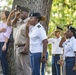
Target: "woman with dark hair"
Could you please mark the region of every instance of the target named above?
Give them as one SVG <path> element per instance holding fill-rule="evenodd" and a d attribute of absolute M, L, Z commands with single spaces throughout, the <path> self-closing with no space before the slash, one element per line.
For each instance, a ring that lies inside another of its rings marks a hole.
<path fill-rule="evenodd" d="M 74 27 L 70 26 L 68 26 L 68 29 L 65 34 L 60 43 L 60 47 L 63 47 L 64 49 L 64 53 L 66 65 L 66 75 L 76 75 L 76 45 L 75 32 L 76 31 Z M 67 41 L 66 39 L 67 37 Z"/>
<path fill-rule="evenodd" d="M 37 12 L 38 13 L 34 13 L 30 14 L 30 21 L 29 19 L 30 25 L 33 25 L 33 27 L 29 32 L 29 41 L 30 39 L 29 44 L 31 56 L 31 61 L 32 71 L 32 75 L 40 75 L 40 68 L 41 62 L 45 64 L 47 59 L 46 55 L 47 49 L 47 37 L 46 32 L 44 28 L 40 22 L 40 21 L 44 21 L 45 19 L 41 14 Z M 44 70 L 42 71 L 44 72 Z M 45 65 L 44 64 L 44 66 L 45 66 Z M 44 67 L 43 66 L 43 68 L 44 68 Z M 44 74 L 45 73 L 43 73 L 43 74 Z"/>
<path fill-rule="evenodd" d="M 4 75 L 8 75 L 8 65 L 6 57 L 8 45 L 8 40 L 10 36 L 12 29 L 11 25 L 10 28 L 7 24 L 7 19 L 9 15 L 9 11 L 2 10 L 4 11 L 1 12 L 1 16 L 0 29 L 0 57 L 1 63 L 3 74 Z"/>

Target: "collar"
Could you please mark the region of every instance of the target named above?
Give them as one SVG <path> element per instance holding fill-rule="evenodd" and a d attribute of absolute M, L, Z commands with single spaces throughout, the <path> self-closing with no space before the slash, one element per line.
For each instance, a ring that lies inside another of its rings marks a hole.
<path fill-rule="evenodd" d="M 76 38 L 73 36 L 68 40 L 71 41 Z"/>
<path fill-rule="evenodd" d="M 33 28 L 33 29 L 37 28 L 38 25 L 42 26 L 41 25 L 39 21 Z"/>
<path fill-rule="evenodd" d="M 61 35 L 59 38 L 55 37 L 57 39 L 61 39 Z"/>

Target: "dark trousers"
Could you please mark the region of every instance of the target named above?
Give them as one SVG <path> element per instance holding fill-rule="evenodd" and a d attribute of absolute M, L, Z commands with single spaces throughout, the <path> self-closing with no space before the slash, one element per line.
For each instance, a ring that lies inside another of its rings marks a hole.
<path fill-rule="evenodd" d="M 31 53 L 30 55 L 31 55 L 31 67 L 32 67 L 32 75 L 40 75 L 41 55 L 42 53 Z M 41 75 L 44 75 L 44 68 L 45 68 L 46 63 L 42 63 L 42 68 L 41 68 Z M 47 53 L 47 54 L 49 54 Z M 48 56 L 48 55 L 47 56 Z"/>
<path fill-rule="evenodd" d="M 75 57 L 67 57 L 66 60 L 66 75 L 76 75 L 76 69 L 74 72 L 73 68 L 75 63 Z"/>
<path fill-rule="evenodd" d="M 60 66 L 58 62 L 60 59 L 60 54 L 56 54 L 58 55 L 52 55 L 52 75 L 61 75 L 60 72 Z"/>
<path fill-rule="evenodd" d="M 4 75 L 8 75 L 8 65 L 6 57 L 7 52 L 7 48 L 6 51 L 4 51 L 3 53 L 2 48 L 4 44 L 4 42 L 0 42 L 0 57 L 1 63 L 3 74 Z"/>

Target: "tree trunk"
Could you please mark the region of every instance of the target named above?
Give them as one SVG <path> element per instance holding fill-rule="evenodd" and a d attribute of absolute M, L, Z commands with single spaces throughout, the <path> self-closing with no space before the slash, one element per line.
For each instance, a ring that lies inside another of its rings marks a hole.
<path fill-rule="evenodd" d="M 39 12 L 46 17 L 46 21 L 42 23 L 44 24 L 43 25 L 46 30 L 47 33 L 48 29 L 48 25 L 50 16 L 50 12 L 52 4 L 52 1 L 54 0 L 14 0 L 13 3 L 13 8 L 11 9 L 14 9 L 15 5 L 18 5 L 30 8 L 31 10 L 31 12 Z M 9 61 L 8 59 L 9 65 L 9 75 L 15 75 L 15 71 L 14 62 L 14 50 L 12 42 L 9 47 L 8 53 L 8 57 Z"/>
<path fill-rule="evenodd" d="M 9 43 L 7 55 L 8 65 L 9 75 L 16 75 L 15 70 L 15 61 L 14 50 L 14 46 L 13 35 L 13 31 L 11 35 L 8 43 Z"/>

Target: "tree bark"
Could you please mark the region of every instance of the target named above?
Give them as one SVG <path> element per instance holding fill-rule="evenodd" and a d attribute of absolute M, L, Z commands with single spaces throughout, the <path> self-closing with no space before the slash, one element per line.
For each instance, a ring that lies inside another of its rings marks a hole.
<path fill-rule="evenodd" d="M 7 55 L 8 67 L 8 69 L 9 73 L 7 74 L 12 75 L 16 75 L 15 68 L 15 58 L 14 54 L 15 56 L 14 51 L 14 46 L 13 35 L 13 31 L 11 35 L 8 43 L 9 43 Z"/>
<path fill-rule="evenodd" d="M 50 14 L 52 3 L 53 0 L 14 0 L 13 3 L 12 7 L 13 5 L 12 9 L 16 8 L 15 7 L 15 5 L 19 5 L 25 7 L 27 7 L 31 9 L 31 12 L 39 12 L 46 17 L 46 21 L 42 23 L 44 24 L 43 25 L 46 30 L 46 33 L 48 31 L 48 27 L 50 16 Z M 14 53 L 13 42 L 11 42 L 8 50 L 8 59 L 9 65 L 8 63 L 9 67 L 9 75 L 16 75 L 15 73 L 15 69 L 14 65 L 15 67 L 14 61 L 15 63 L 14 58 Z"/>

